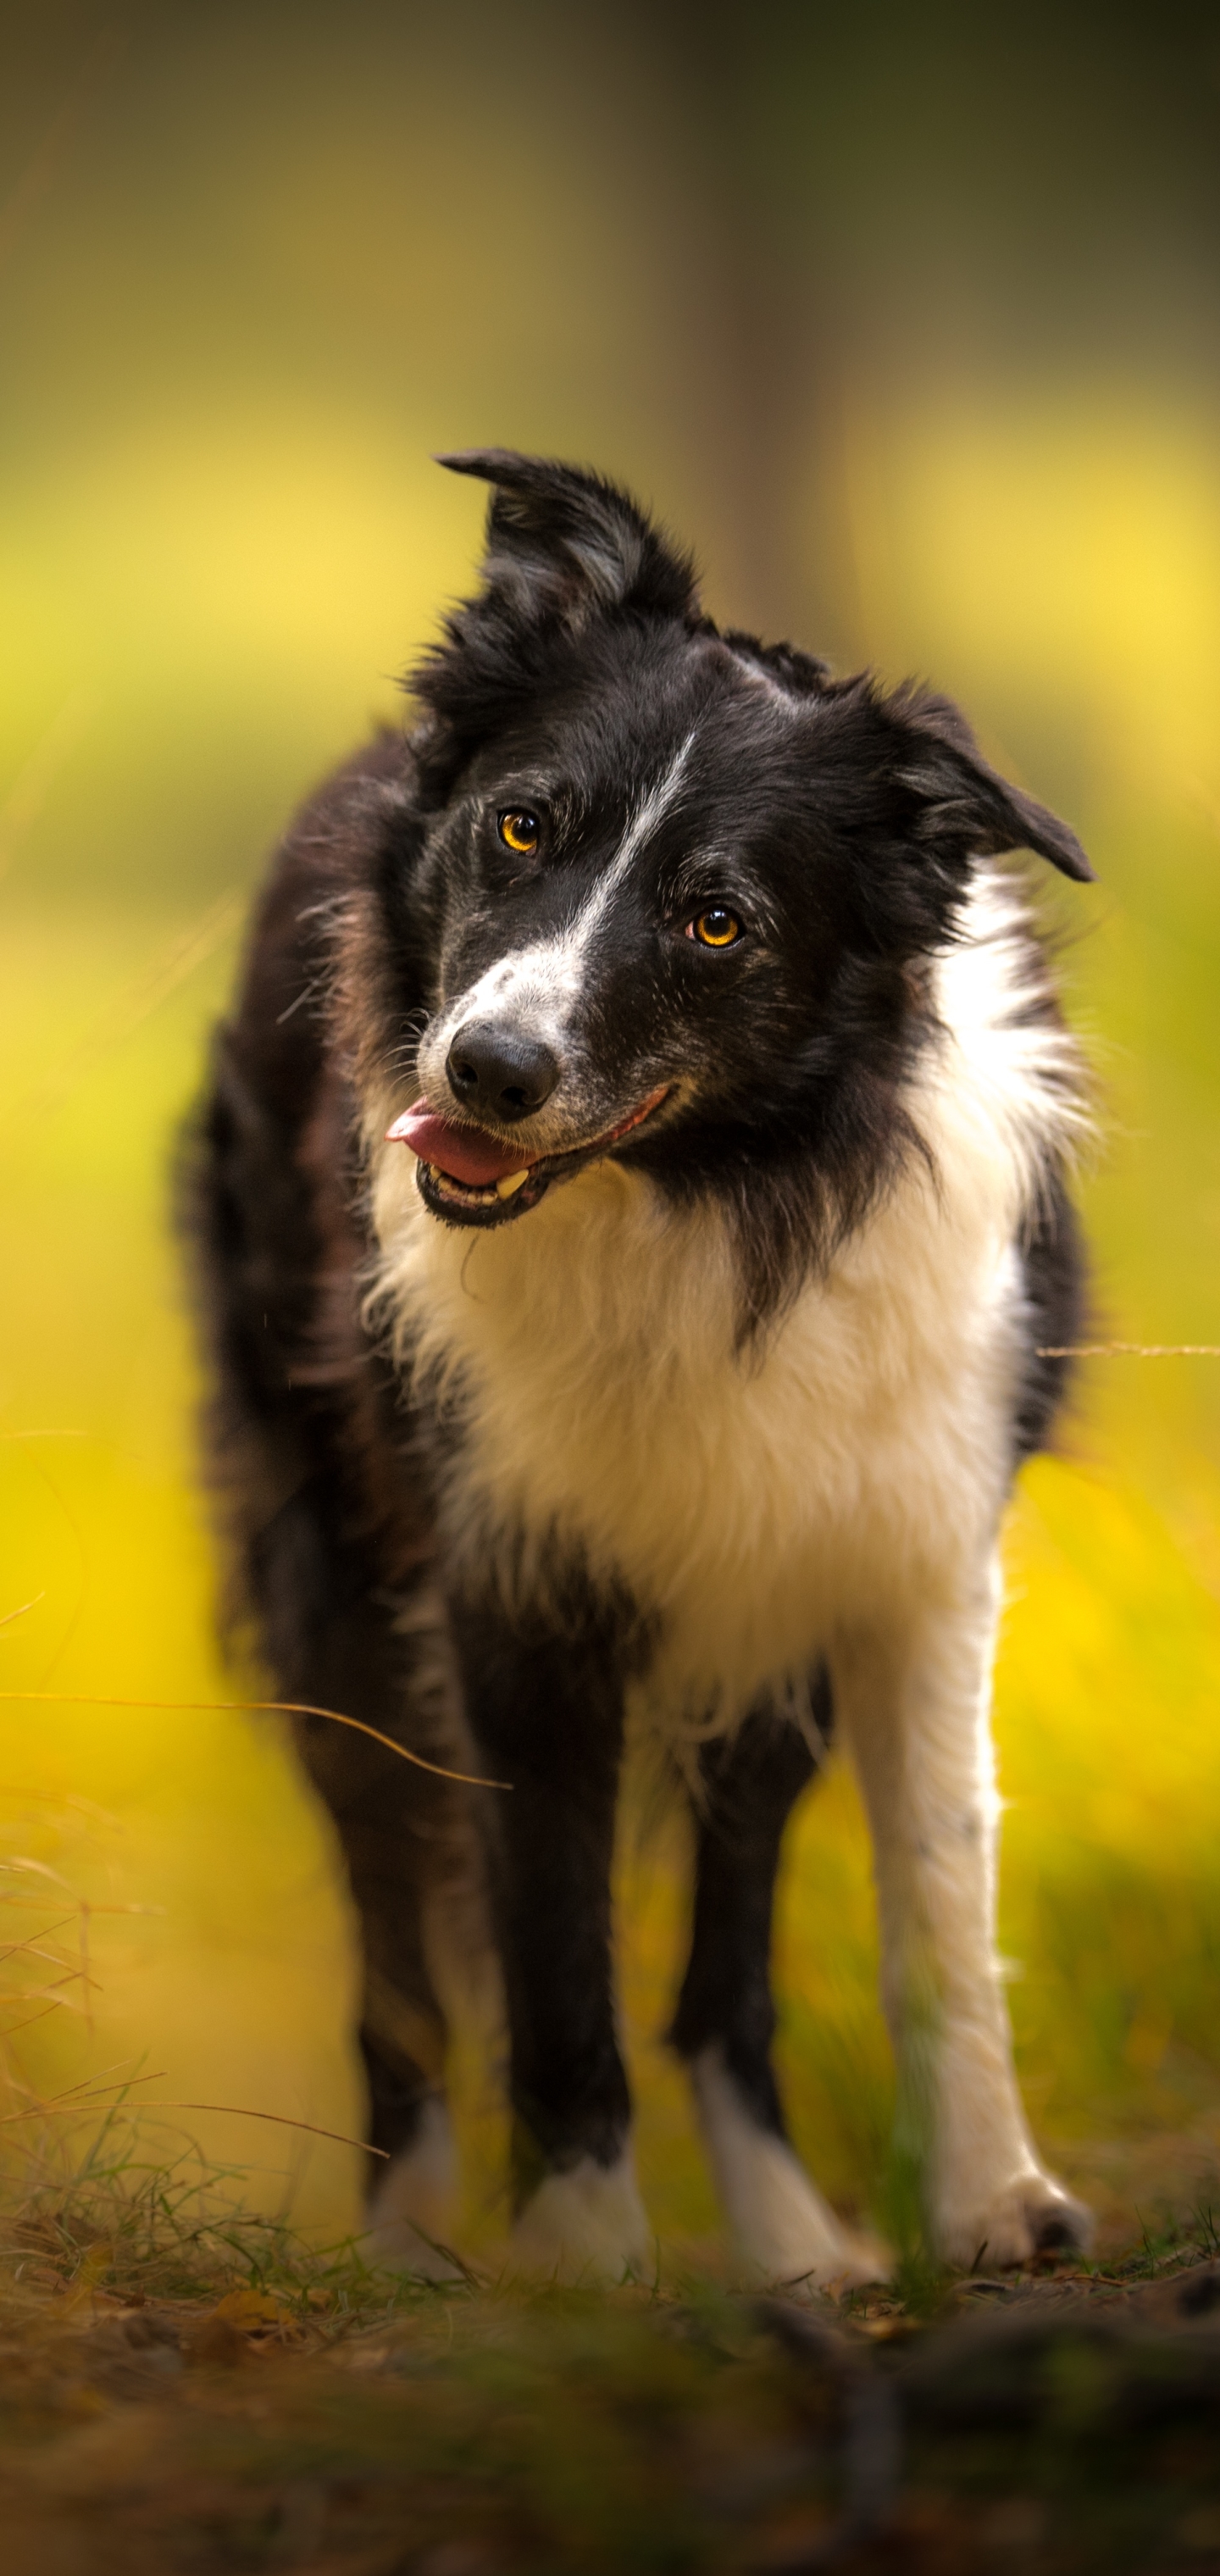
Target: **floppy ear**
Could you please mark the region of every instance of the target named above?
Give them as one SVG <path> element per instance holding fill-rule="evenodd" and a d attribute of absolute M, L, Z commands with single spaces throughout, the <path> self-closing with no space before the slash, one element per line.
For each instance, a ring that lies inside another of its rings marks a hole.
<path fill-rule="evenodd" d="M 900 728 L 897 769 L 900 781 L 916 798 L 916 839 L 951 857 L 998 855 L 1021 847 L 1035 851 L 1067 876 L 1082 883 L 1094 881 L 1095 872 L 1071 829 L 1034 799 L 1005 781 L 983 758 L 960 711 L 948 701 L 921 691 L 905 690 L 882 702 L 885 715 Z"/>
<path fill-rule="evenodd" d="M 505 593 L 520 610 L 555 613 L 577 624 L 590 609 L 634 610 L 670 617 L 688 617 L 698 605 L 692 563 L 667 544 L 628 495 L 607 479 L 554 462 L 493 449 L 465 451 L 437 458 L 446 469 L 482 479 L 495 487 L 489 511 L 483 578 L 489 593 Z"/>

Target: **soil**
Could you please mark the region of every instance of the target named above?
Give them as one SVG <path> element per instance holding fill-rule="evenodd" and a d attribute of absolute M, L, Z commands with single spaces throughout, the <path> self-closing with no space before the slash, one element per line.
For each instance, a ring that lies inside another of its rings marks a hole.
<path fill-rule="evenodd" d="M 823 2566 L 941 2576 L 977 2570 L 1220 2570 L 1220 2264 L 1199 2241 L 1138 2249 L 1103 2272 L 1048 2264 L 1035 2276 L 924 2285 L 922 2317 L 899 2298 L 749 2299 L 697 2281 L 678 2292 L 404 2288 L 335 2262 L 205 2285 L 37 2213 L 15 2227 L 0 2317 L 0 2518 L 8 2576 L 237 2576 L 237 2571 L 307 2569 L 327 2576 L 553 2576 L 563 2571 L 792 2571 Z"/>

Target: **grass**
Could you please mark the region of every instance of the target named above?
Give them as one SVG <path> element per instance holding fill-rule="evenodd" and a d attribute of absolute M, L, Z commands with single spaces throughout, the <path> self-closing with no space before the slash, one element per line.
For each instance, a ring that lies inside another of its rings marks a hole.
<path fill-rule="evenodd" d="M 440 2290 L 369 2270 L 351 2241 L 317 2250 L 284 2224 L 241 2209 L 230 2177 L 206 2170 L 188 2151 L 169 2166 L 148 2165 L 130 2110 L 117 2107 L 74 2169 L 58 2158 L 35 2180 L 0 2241 L 0 2493 L 34 2553 L 75 2537 L 83 2564 L 180 2564 L 248 2567 L 304 2563 L 441 2566 L 680 2567 L 725 2563 L 724 2536 L 757 2524 L 778 2496 L 828 2519 L 834 2502 L 829 2460 L 807 2454 L 808 2397 L 751 2312 L 707 2281 L 602 2294 L 535 2292 L 487 2279 Z M 18 2403 L 4 2363 L 19 2352 L 25 2387 Z"/>
<path fill-rule="evenodd" d="M 372 2271 L 350 2240 L 318 2249 L 283 2222 L 242 2208 L 237 2182 L 188 2150 L 158 2165 L 128 2104 L 116 2104 L 78 2157 L 54 2148 L 0 2228 L 0 2503 L 12 2573 L 319 2568 L 335 2576 L 482 2576 L 482 2571 L 735 2570 L 815 2566 L 829 2551 L 851 2567 L 972 2568 L 998 2543 L 1058 2570 L 1150 2569 L 1209 2534 L 1220 2507 L 1213 2420 L 1220 2401 L 1220 2346 L 1207 2324 L 1218 2242 L 1212 2211 L 1144 2237 L 1103 2270 L 1076 2266 L 1008 2284 L 928 2284 L 915 2304 L 895 2293 L 796 2310 L 735 2293 L 698 2271 L 613 2292 L 534 2290 L 485 2274 L 439 2288 Z"/>

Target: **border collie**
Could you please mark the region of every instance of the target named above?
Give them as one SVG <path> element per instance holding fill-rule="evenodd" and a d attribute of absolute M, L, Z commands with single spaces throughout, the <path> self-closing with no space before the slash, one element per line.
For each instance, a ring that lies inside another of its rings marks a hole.
<path fill-rule="evenodd" d="M 237 1604 L 283 1699 L 341 1711 L 437 1765 L 510 1785 L 461 1787 L 320 1716 L 299 1719 L 299 1747 L 341 1839 L 364 1945 L 360 2043 L 368 2082 L 372 2242 L 383 2259 L 443 2271 L 451 2161 L 434 1927 L 475 1851 L 510 2043 L 516 2260 L 550 2275 L 616 2277 L 651 2260 L 613 1999 L 610 1874 L 626 1730 L 659 1729 L 689 1796 L 695 1862 L 689 1956 L 672 2027 L 738 2252 L 753 2277 L 822 2284 L 878 2277 L 883 2251 L 839 2222 L 789 2147 L 773 2069 L 769 1954 L 774 1880 L 786 1820 L 836 1735 L 857 1770 L 875 1845 L 886 2007 L 908 2111 L 920 2129 L 928 2236 L 946 2263 L 1007 2265 L 1086 2236 L 1087 2214 L 1039 2163 L 1017 2094 L 993 1931 L 997 1807 L 989 1729 L 999 1527 L 1017 1463 L 1046 1440 L 1081 1308 L 1081 1257 L 1064 1174 L 1085 1119 L 1083 1081 L 1007 851 L 1030 849 L 1077 881 L 1093 873 L 1071 830 L 989 768 L 953 706 L 715 626 L 700 613 L 692 566 L 613 483 L 564 466 L 494 450 L 441 460 L 493 486 L 481 583 L 414 676 L 414 728 L 383 732 L 304 808 L 275 863 L 193 1140 L 190 1214 L 212 1370 L 211 1465 L 228 1524 Z"/>

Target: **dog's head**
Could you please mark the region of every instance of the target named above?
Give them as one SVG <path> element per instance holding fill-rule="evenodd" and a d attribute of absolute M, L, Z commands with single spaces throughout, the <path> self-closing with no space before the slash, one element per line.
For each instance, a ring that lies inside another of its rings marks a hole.
<path fill-rule="evenodd" d="M 520 1224 L 551 1186 L 608 1153 L 645 1170 L 676 1196 L 715 1191 L 744 1217 L 767 1190 L 791 1232 L 838 1228 L 864 1208 L 907 1136 L 900 1095 L 921 1024 L 921 963 L 950 940 L 974 859 L 1028 846 L 1080 880 L 1092 873 L 1070 830 L 988 768 L 952 706 L 912 689 L 886 697 L 866 675 L 836 683 L 818 661 L 715 628 L 700 616 L 692 569 L 618 488 L 568 468 L 492 451 L 443 460 L 494 485 L 482 592 L 450 617 L 444 641 L 414 681 L 426 713 L 416 741 L 424 810 L 409 899 L 410 928 L 428 925 L 436 982 L 417 1060 L 422 1098 L 397 1128 L 418 1154 L 420 1189 L 431 1211 L 453 1225 Z"/>

